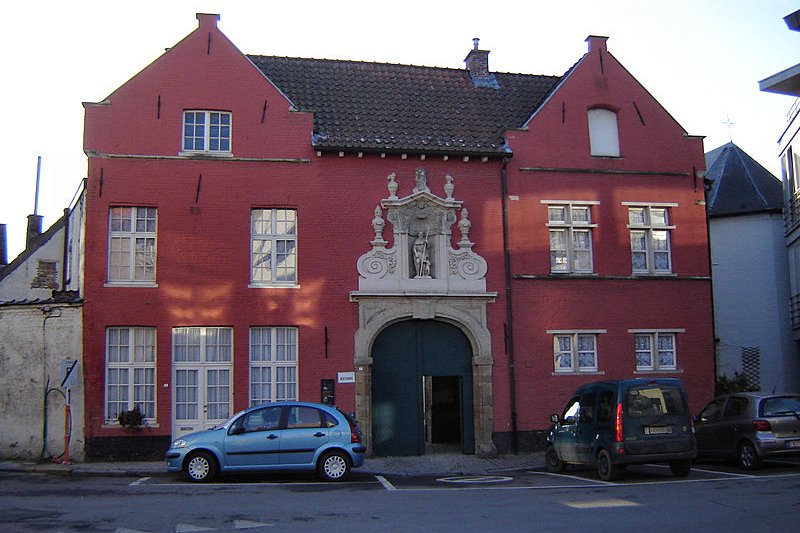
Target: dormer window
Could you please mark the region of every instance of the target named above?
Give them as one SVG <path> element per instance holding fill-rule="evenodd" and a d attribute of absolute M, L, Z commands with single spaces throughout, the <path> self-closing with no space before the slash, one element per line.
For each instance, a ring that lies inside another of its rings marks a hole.
<path fill-rule="evenodd" d="M 590 152 L 592 156 L 620 157 L 620 153 L 617 120 L 617 114 L 610 110 L 602 108 L 595 108 L 588 111 L 588 121 L 590 144 Z"/>
<path fill-rule="evenodd" d="M 183 136 L 182 151 L 187 152 L 196 152 L 230 154 L 231 150 L 231 113 L 216 111 L 185 111 L 183 117 Z"/>

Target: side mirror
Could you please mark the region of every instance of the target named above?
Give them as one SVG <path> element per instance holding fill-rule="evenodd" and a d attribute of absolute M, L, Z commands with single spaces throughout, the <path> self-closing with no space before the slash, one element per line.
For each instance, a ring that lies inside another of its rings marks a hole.
<path fill-rule="evenodd" d="M 558 424 L 560 422 L 559 415 L 557 414 L 552 414 L 550 417 L 550 421 L 554 424 Z"/>

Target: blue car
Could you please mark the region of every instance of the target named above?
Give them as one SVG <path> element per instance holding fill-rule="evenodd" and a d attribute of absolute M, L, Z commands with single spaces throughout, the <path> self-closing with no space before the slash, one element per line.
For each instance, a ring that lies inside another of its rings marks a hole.
<path fill-rule="evenodd" d="M 211 481 L 218 473 L 282 471 L 286 472 L 315 471 L 326 481 L 340 481 L 346 479 L 353 468 L 363 465 L 365 448 L 360 430 L 353 418 L 333 406 L 303 402 L 278 402 L 255 406 L 236 414 L 225 423 L 212 429 L 188 434 L 174 441 L 166 454 L 167 469 L 171 472 L 184 472 L 191 481 L 200 482 Z"/>

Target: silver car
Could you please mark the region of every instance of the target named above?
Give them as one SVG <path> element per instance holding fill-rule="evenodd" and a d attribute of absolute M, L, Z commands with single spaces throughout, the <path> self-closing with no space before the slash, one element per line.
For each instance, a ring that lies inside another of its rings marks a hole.
<path fill-rule="evenodd" d="M 793 455 L 800 456 L 800 394 L 779 394 L 759 392 L 746 392 L 722 396 L 709 403 L 695 418 L 695 432 L 699 455 L 712 458 L 735 458 L 743 469 L 752 470 L 760 467 L 764 459 Z"/>

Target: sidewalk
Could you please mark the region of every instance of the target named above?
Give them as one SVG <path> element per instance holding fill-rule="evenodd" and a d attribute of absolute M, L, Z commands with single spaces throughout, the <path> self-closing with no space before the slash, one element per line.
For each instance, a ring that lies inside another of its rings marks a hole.
<path fill-rule="evenodd" d="M 366 459 L 364 466 L 353 471 L 378 475 L 412 476 L 423 475 L 490 475 L 508 471 L 545 466 L 542 452 L 513 455 L 509 454 L 490 458 L 484 458 L 473 455 L 449 454 L 433 454 L 409 457 L 378 457 Z M 68 475 L 94 475 L 144 477 L 162 475 L 174 475 L 167 472 L 164 461 L 134 462 L 86 462 L 65 464 L 10 461 L 0 461 L 0 472 L 13 472 L 42 473 Z"/>

